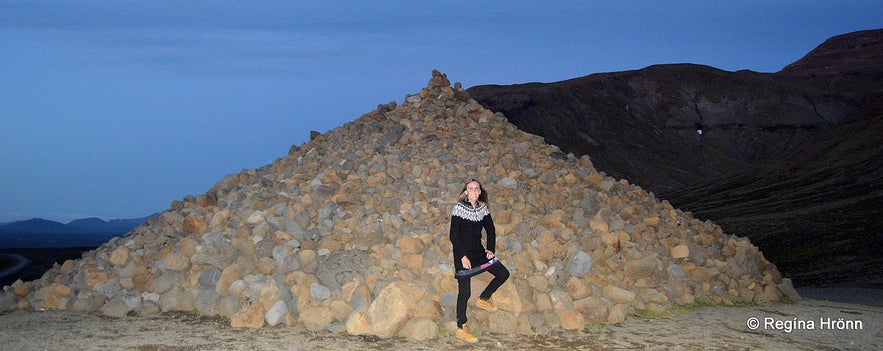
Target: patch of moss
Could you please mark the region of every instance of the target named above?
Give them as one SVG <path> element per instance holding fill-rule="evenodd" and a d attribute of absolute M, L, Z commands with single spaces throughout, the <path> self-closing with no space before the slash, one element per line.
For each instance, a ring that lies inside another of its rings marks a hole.
<path fill-rule="evenodd" d="M 671 318 L 676 317 L 672 309 L 668 310 L 660 311 L 653 311 L 645 309 L 636 309 L 633 314 L 636 316 L 648 318 Z"/>
<path fill-rule="evenodd" d="M 675 305 L 667 311 L 651 311 L 643 309 L 636 310 L 633 314 L 640 317 L 651 318 L 673 318 L 683 316 L 697 310 L 710 307 L 729 307 L 738 308 L 752 305 L 751 303 L 737 302 L 733 302 L 729 304 L 714 304 L 706 302 L 701 302 L 697 301 L 693 303 L 684 305 Z"/>
<path fill-rule="evenodd" d="M 603 330 L 607 328 L 607 324 L 603 323 L 595 322 L 587 325 L 586 328 L 589 329 L 598 331 Z"/>

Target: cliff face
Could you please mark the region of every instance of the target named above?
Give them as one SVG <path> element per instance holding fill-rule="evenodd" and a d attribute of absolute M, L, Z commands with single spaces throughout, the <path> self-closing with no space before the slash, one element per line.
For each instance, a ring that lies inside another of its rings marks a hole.
<path fill-rule="evenodd" d="M 598 169 L 619 178 L 629 179 L 701 218 L 707 218 L 723 225 L 725 230 L 752 238 L 782 270 L 805 285 L 860 280 L 883 274 L 872 250 L 879 249 L 883 228 L 875 218 L 880 218 L 878 187 L 881 181 L 878 162 L 864 162 L 883 155 L 876 127 L 881 116 L 873 106 L 883 94 L 883 29 L 836 36 L 776 74 L 763 74 L 749 71 L 727 72 L 700 65 L 658 65 L 635 71 L 595 74 L 566 81 L 544 84 L 535 83 L 506 86 L 476 86 L 467 90 L 482 105 L 505 114 L 511 122 L 527 132 L 543 136 L 549 142 L 577 155 L 589 155 Z M 839 262 L 854 260 L 862 262 L 858 265 L 827 267 L 824 262 L 832 258 Z M 839 160 L 835 162 L 813 162 L 816 168 L 800 167 L 802 161 Z M 823 212 L 844 214 L 839 220 L 818 216 Z M 849 242 L 848 246 L 828 246 L 844 236 Z M 833 147 L 841 142 L 856 146 L 848 149 Z M 812 255 L 792 255 L 796 251 L 812 251 Z M 777 184 L 775 192 L 770 191 L 771 182 Z M 869 198 L 857 203 L 855 197 Z M 849 171 L 841 171 L 846 163 Z"/>
<path fill-rule="evenodd" d="M 53 268 L 37 281 L 13 283 L 0 297 L 0 308 L 68 309 L 78 311 L 96 311 L 115 316 L 163 311 L 189 311 L 226 317 L 238 328 L 301 324 L 312 330 L 328 329 L 389 337 L 428 338 L 455 327 L 454 311 L 457 289 L 448 237 L 451 209 L 467 178 L 479 178 L 488 192 L 497 234 L 497 254 L 513 274 L 493 298 L 500 312 L 470 311 L 470 324 L 483 330 L 505 333 L 541 333 L 559 328 L 579 329 L 590 323 L 618 323 L 635 311 L 663 312 L 678 304 L 754 302 L 798 298 L 789 281 L 748 240 L 724 233 L 718 225 L 694 218 L 627 181 L 616 180 L 597 171 L 588 157 L 574 157 L 515 127 L 505 117 L 481 106 L 456 83 L 452 88 L 446 76 L 435 71 L 427 87 L 399 104 L 392 102 L 290 150 L 289 154 L 266 166 L 225 177 L 204 195 L 189 196 L 143 225 L 83 256 Z M 482 289 L 489 279 L 481 275 L 474 278 L 473 288 Z"/>

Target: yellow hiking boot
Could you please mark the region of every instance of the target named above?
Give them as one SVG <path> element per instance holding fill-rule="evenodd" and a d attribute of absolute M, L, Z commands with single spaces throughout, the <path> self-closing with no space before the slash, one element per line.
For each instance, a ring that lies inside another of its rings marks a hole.
<path fill-rule="evenodd" d="M 456 337 L 460 338 L 461 339 L 470 343 L 476 343 L 479 339 L 474 335 L 468 331 L 467 326 L 465 323 L 463 326 L 457 329 L 456 333 Z"/>
<path fill-rule="evenodd" d="M 484 300 L 479 298 L 478 300 L 477 298 L 475 305 L 480 308 L 487 311 L 496 311 L 497 307 L 487 300 Z"/>

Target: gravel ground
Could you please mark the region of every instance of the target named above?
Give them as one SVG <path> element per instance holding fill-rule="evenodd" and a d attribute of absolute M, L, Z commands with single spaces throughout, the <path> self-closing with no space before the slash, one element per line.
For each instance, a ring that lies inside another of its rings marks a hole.
<path fill-rule="evenodd" d="M 75 313 L 64 311 L 32 311 L 18 310 L 0 314 L 0 338 L 6 350 L 352 350 L 453 350 L 457 349 L 514 350 L 705 350 L 883 350 L 883 307 L 809 299 L 792 303 L 732 307 L 714 306 L 681 311 L 671 317 L 652 317 L 630 316 L 624 323 L 617 325 L 594 325 L 578 331 L 558 331 L 543 335 L 506 335 L 478 332 L 479 344 L 467 344 L 449 335 L 426 341 L 414 341 L 395 338 L 385 339 L 328 332 L 311 332 L 299 327 L 279 327 L 256 329 L 233 329 L 223 318 L 211 318 L 179 313 L 111 318 L 96 314 Z"/>

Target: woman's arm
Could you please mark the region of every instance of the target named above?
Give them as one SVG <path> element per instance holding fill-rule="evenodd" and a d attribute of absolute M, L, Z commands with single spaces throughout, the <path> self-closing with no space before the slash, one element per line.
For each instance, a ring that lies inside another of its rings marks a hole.
<path fill-rule="evenodd" d="M 486 233 L 486 250 L 491 252 L 492 254 L 495 253 L 495 239 L 496 235 L 495 230 L 495 226 L 492 217 L 489 212 L 483 219 L 483 226 Z M 489 259 L 494 256 L 490 256 Z"/>
<path fill-rule="evenodd" d="M 455 260 L 459 260 L 463 268 L 467 269 L 471 268 L 471 263 L 466 256 L 467 251 L 465 241 L 464 243 L 461 227 L 462 219 L 455 216 L 451 216 L 451 220 L 449 236 L 453 249 L 453 253 Z"/>

